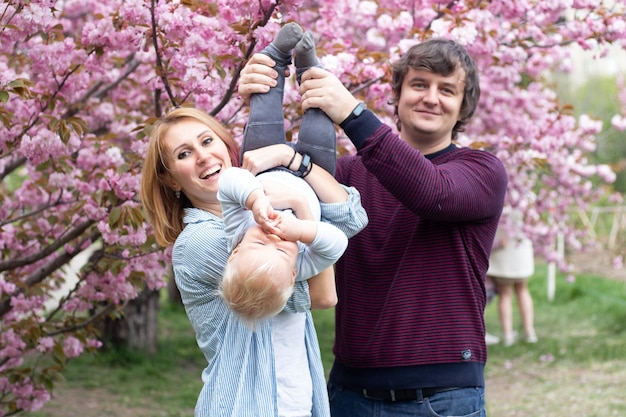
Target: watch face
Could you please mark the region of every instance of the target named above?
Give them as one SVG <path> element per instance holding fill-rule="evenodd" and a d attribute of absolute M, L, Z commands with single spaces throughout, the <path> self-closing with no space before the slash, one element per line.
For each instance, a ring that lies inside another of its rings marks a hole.
<path fill-rule="evenodd" d="M 340 123 L 340 127 L 344 127 L 347 123 L 359 117 L 366 108 L 366 106 L 364 102 L 359 102 L 358 104 L 352 111 L 345 120 Z"/>

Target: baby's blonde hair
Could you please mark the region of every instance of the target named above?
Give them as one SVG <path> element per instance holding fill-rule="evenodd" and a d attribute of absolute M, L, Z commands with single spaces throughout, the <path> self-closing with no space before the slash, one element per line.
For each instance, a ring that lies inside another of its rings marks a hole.
<path fill-rule="evenodd" d="M 254 328 L 254 322 L 272 317 L 282 311 L 293 292 L 294 286 L 290 285 L 284 288 L 278 288 L 274 283 L 273 277 L 284 272 L 281 268 L 277 267 L 274 261 L 266 261 L 258 265 L 243 262 L 231 256 L 228 262 L 224 273 L 219 292 L 226 303 L 240 318 L 248 327 Z"/>

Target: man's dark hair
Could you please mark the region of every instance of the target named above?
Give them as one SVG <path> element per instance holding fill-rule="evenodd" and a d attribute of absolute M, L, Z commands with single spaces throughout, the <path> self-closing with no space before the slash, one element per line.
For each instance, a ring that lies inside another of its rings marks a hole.
<path fill-rule="evenodd" d="M 441 38 L 433 38 L 413 46 L 397 61 L 392 66 L 392 90 L 394 95 L 390 104 L 394 105 L 394 115 L 398 117 L 398 104 L 404 79 L 410 68 L 417 70 L 425 70 L 448 77 L 460 67 L 464 70 L 466 75 L 464 93 L 460 111 L 460 119 L 455 125 L 452 132 L 452 139 L 456 139 L 458 132 L 464 131 L 464 127 L 474 113 L 480 97 L 480 90 L 478 70 L 474 61 L 463 46 L 452 40 Z M 398 129 L 400 129 L 400 121 L 398 120 Z"/>

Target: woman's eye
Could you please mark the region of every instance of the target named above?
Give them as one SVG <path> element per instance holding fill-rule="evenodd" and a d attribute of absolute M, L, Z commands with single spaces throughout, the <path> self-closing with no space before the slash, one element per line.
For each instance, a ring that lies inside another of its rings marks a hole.
<path fill-rule="evenodd" d="M 180 152 L 177 156 L 178 160 L 183 159 L 189 155 L 189 151 L 182 151 L 184 152 Z"/>
<path fill-rule="evenodd" d="M 202 144 L 205 145 L 206 145 L 210 144 L 213 140 L 213 138 L 209 137 L 202 139 Z"/>

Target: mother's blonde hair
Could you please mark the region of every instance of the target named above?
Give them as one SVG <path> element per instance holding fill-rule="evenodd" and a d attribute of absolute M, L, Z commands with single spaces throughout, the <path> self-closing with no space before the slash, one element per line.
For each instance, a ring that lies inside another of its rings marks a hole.
<path fill-rule="evenodd" d="M 176 108 L 161 118 L 156 124 L 150 136 L 147 152 L 143 163 L 141 179 L 140 196 L 148 220 L 152 223 L 157 243 L 162 246 L 168 246 L 174 243 L 183 228 L 183 216 L 185 207 L 192 207 L 191 203 L 182 192 L 179 199 L 171 186 L 171 180 L 167 164 L 168 160 L 164 152 L 165 146 L 164 141 L 170 128 L 183 120 L 191 119 L 204 124 L 215 133 L 224 143 L 228 150 L 233 166 L 239 166 L 239 146 L 221 122 L 198 108 Z"/>

